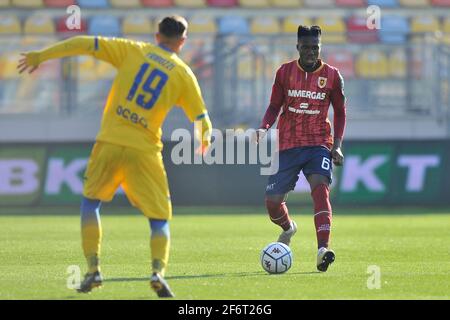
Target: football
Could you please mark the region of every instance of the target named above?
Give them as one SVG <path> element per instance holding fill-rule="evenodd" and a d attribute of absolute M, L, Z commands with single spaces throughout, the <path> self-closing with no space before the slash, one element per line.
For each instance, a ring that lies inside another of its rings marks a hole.
<path fill-rule="evenodd" d="M 274 242 L 269 244 L 262 250 L 260 258 L 263 269 L 269 273 L 274 274 L 279 274 L 288 271 L 291 267 L 293 259 L 292 252 L 288 246 L 283 243 L 279 242 Z"/>

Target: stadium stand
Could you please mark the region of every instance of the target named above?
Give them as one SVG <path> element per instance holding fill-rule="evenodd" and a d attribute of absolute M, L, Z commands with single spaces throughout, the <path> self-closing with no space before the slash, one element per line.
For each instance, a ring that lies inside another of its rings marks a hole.
<path fill-rule="evenodd" d="M 282 27 L 281 31 L 284 33 L 291 34 L 296 34 L 298 29 L 299 24 L 300 25 L 312 25 L 312 21 L 309 17 L 297 16 L 292 15 L 285 18 L 282 23 Z"/>
<path fill-rule="evenodd" d="M 329 64 L 337 67 L 345 79 L 355 78 L 355 71 L 354 60 L 352 52 L 345 50 L 334 50 L 325 56 L 324 61 Z"/>
<path fill-rule="evenodd" d="M 122 24 L 122 32 L 124 35 L 135 34 L 150 34 L 155 32 L 154 28 L 149 18 L 143 15 L 133 14 L 129 14 L 123 19 Z"/>
<path fill-rule="evenodd" d="M 177 6 L 191 8 L 205 8 L 206 6 L 205 0 L 174 0 L 174 4 Z"/>
<path fill-rule="evenodd" d="M 11 5 L 15 7 L 24 8 L 40 8 L 44 6 L 42 0 L 11 0 Z"/>
<path fill-rule="evenodd" d="M 389 62 L 388 60 L 389 67 L 389 75 L 395 78 L 404 78 L 406 77 L 407 69 L 407 62 L 405 50 L 402 48 L 398 48 L 389 54 Z"/>
<path fill-rule="evenodd" d="M 24 33 L 29 34 L 53 34 L 55 31 L 55 26 L 53 21 L 51 17 L 45 15 L 39 14 L 35 14 L 37 15 L 32 15 L 28 17 L 25 21 L 24 28 Z"/>
<path fill-rule="evenodd" d="M 189 28 L 188 30 L 189 34 L 198 34 L 202 33 L 211 34 L 215 34 L 217 31 L 217 26 L 215 21 L 213 17 L 202 15 L 195 15 L 189 18 Z"/>
<path fill-rule="evenodd" d="M 385 8 L 383 7 L 390 8 L 394 8 L 399 7 L 399 4 L 397 0 L 368 0 L 367 3 L 369 5 L 375 5 Z"/>
<path fill-rule="evenodd" d="M 277 18 L 271 17 L 256 17 L 251 20 L 250 30 L 252 34 L 276 34 L 280 32 L 280 24 Z"/>
<path fill-rule="evenodd" d="M 322 31 L 322 40 L 324 44 L 331 43 L 346 43 L 346 26 L 344 20 L 340 17 L 333 17 L 327 16 L 329 17 L 320 17 L 314 22 L 321 27 Z"/>
<path fill-rule="evenodd" d="M 366 25 L 367 20 L 365 16 L 353 16 L 348 18 L 347 22 L 348 40 L 354 43 L 373 43 L 378 42 L 378 34 L 376 29 L 371 30 L 367 28 L 367 23 Z"/>
<path fill-rule="evenodd" d="M 172 7 L 174 4 L 172 0 L 141 0 L 141 4 L 146 7 Z"/>
<path fill-rule="evenodd" d="M 84 9 L 87 8 L 99 8 L 97 9 L 107 8 L 109 7 L 109 3 L 108 0 L 78 0 L 77 3 L 80 7 Z"/>
<path fill-rule="evenodd" d="M 427 0 L 399 0 L 399 3 L 404 7 L 415 7 L 413 8 L 421 7 L 425 7 L 429 6 L 429 1 Z"/>
<path fill-rule="evenodd" d="M 13 34 L 20 34 L 22 30 L 20 20 L 14 15 L 6 15 L 2 14 L 1 16 L 0 14 L 0 34 L 4 35 Z"/>
<path fill-rule="evenodd" d="M 305 0 L 304 2 L 305 6 L 310 7 L 330 7 L 334 6 L 334 0 Z"/>
<path fill-rule="evenodd" d="M 236 34 L 245 35 L 249 34 L 249 27 L 248 22 L 245 18 L 238 16 L 224 16 L 219 19 L 219 33 L 224 34 L 229 34 L 231 33 Z"/>
<path fill-rule="evenodd" d="M 396 44 L 403 44 L 407 42 L 407 37 L 410 31 L 409 23 L 406 17 L 395 15 L 397 16 L 382 16 L 381 23 L 382 27 L 379 31 L 379 35 L 381 42 L 385 43 Z"/>
<path fill-rule="evenodd" d="M 365 50 L 358 55 L 356 62 L 356 71 L 358 75 L 367 78 L 384 78 L 389 75 L 388 60 L 384 52 L 376 50 Z"/>
<path fill-rule="evenodd" d="M 44 3 L 45 7 L 54 8 L 65 8 L 71 5 L 76 5 L 76 1 L 74 0 L 44 0 Z"/>
<path fill-rule="evenodd" d="M 215 7 L 233 7 L 238 5 L 238 0 L 207 0 L 207 2 L 208 6 Z"/>
<path fill-rule="evenodd" d="M 138 0 L 110 0 L 110 4 L 112 8 L 136 8 L 141 7 L 141 2 Z"/>
<path fill-rule="evenodd" d="M 366 2 L 363 0 L 335 0 L 336 5 L 340 7 L 362 7 L 366 5 Z"/>
<path fill-rule="evenodd" d="M 119 36 L 121 32 L 120 31 L 120 26 L 119 21 L 116 17 L 112 16 L 94 16 L 90 21 L 88 28 L 88 33 L 91 35 L 114 36 Z"/>
<path fill-rule="evenodd" d="M 303 3 L 303 1 L 299 0 L 271 0 L 271 5 L 275 7 L 284 8 L 295 8 L 302 7 Z"/>
<path fill-rule="evenodd" d="M 439 7 L 450 7 L 450 0 L 431 0 L 431 4 L 434 6 Z"/>

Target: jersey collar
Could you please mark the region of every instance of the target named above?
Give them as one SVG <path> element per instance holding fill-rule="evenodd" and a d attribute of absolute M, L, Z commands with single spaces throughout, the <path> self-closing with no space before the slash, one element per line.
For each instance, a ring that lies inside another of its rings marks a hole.
<path fill-rule="evenodd" d="M 320 66 L 314 71 L 309 73 L 314 73 L 312 74 L 319 72 L 324 66 L 324 64 L 322 60 L 320 59 L 318 59 L 318 61 L 320 64 Z M 298 59 L 296 61 L 297 68 L 298 67 L 301 71 L 306 72 L 300 65 Z"/>

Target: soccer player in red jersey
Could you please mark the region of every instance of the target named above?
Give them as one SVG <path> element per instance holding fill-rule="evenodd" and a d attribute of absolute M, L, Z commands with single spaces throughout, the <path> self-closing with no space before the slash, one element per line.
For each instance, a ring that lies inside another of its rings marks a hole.
<path fill-rule="evenodd" d="M 314 207 L 314 219 L 318 244 L 317 269 L 324 273 L 335 259 L 335 254 L 329 247 L 332 216 L 332 210 L 329 198 L 329 190 L 332 179 L 332 162 L 338 166 L 342 165 L 344 158 L 341 148 L 346 120 L 346 111 L 343 79 L 338 70 L 320 60 L 321 40 L 321 30 L 319 26 L 299 26 L 297 47 L 299 59 L 284 64 L 278 69 L 273 86 L 270 103 L 257 134 L 257 142 L 275 122 L 278 116 L 279 144 L 279 171 L 270 176 L 266 190 L 265 202 L 271 221 L 280 226 L 283 230 L 277 241 L 290 245 L 291 238 L 297 230 L 297 225 L 289 216 L 286 202 L 289 191 L 293 190 L 302 170 L 310 186 Z M 334 110 L 334 140 L 331 134 L 331 124 L 328 118 L 330 102 Z"/>

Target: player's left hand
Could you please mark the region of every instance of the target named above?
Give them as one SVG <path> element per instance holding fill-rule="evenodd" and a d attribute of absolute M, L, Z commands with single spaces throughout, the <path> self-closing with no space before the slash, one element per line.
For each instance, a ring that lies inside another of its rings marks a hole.
<path fill-rule="evenodd" d="M 333 164 L 337 166 L 342 166 L 344 161 L 344 156 L 340 147 L 333 147 L 331 151 L 332 158 L 333 160 Z"/>
<path fill-rule="evenodd" d="M 28 52 L 30 53 L 21 53 L 22 58 L 19 61 L 17 68 L 19 70 L 19 74 L 23 73 L 24 71 L 29 70 L 28 73 L 30 73 L 30 74 L 36 70 L 39 66 L 38 64 L 34 64 L 33 61 L 34 56 L 33 58 L 34 53 L 32 52 Z"/>
<path fill-rule="evenodd" d="M 195 150 L 195 154 L 199 155 L 203 155 L 203 156 L 208 152 L 210 145 L 210 143 L 206 143 L 204 142 Z"/>

